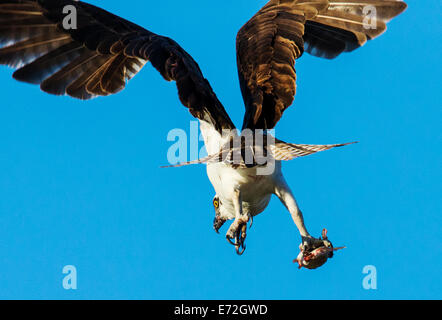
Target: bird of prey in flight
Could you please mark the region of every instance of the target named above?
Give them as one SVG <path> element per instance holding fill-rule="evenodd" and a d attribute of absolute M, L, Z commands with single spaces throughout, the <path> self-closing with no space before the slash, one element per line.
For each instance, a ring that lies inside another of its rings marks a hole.
<path fill-rule="evenodd" d="M 97 7 L 80 1 L 62 0 L 0 0 L 0 63 L 16 69 L 12 76 L 17 80 L 39 85 L 42 91 L 56 95 L 65 95 L 84 100 L 116 93 L 124 89 L 125 85 L 148 61 L 167 80 L 176 82 L 180 101 L 199 122 L 209 157 L 189 163 L 206 163 L 208 176 L 216 192 L 213 201 L 215 212 L 214 227 L 216 231 L 228 220 L 233 220 L 225 236 L 240 255 L 244 252 L 247 226 L 266 208 L 274 193 L 289 211 L 301 235 L 302 245 L 306 253 L 322 246 L 331 246 L 323 240 L 312 237 L 305 226 L 302 214 L 281 170 L 282 160 L 287 160 L 344 145 L 307 145 L 286 143 L 271 136 L 271 131 L 294 100 L 296 85 L 295 61 L 305 53 L 331 60 L 342 53 L 355 50 L 386 31 L 386 23 L 405 10 L 406 4 L 400 0 L 271 0 L 240 29 L 236 39 L 238 75 L 245 108 L 242 130 L 238 131 L 197 64 L 189 54 L 172 39 L 155 33 Z M 74 14 L 75 24 L 66 24 L 67 13 Z M 242 132 L 252 133 L 252 140 L 244 139 Z M 264 171 L 272 161 L 272 170 Z"/>

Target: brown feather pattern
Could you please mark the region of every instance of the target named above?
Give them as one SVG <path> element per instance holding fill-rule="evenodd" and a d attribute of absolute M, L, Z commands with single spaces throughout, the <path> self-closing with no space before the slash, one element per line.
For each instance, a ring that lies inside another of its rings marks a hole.
<path fill-rule="evenodd" d="M 173 40 L 153 33 L 141 27 L 97 7 L 80 1 L 64 0 L 0 0 L 0 63 L 19 69 L 13 75 L 15 79 L 39 85 L 43 91 L 58 95 L 68 95 L 82 100 L 116 93 L 124 89 L 127 83 L 149 60 L 167 81 L 176 81 L 180 100 L 190 111 L 192 115 L 210 123 L 220 132 L 224 129 L 235 129 L 234 125 L 195 61 Z M 64 29 L 62 23 L 65 16 L 62 9 L 67 5 L 73 5 L 77 10 L 77 29 Z"/>
<path fill-rule="evenodd" d="M 234 125 L 195 61 L 173 40 L 153 33 L 139 26 L 94 6 L 80 1 L 66 0 L 0 0 L 0 63 L 17 68 L 13 76 L 18 80 L 40 85 L 41 89 L 49 93 L 60 95 L 66 94 L 79 99 L 86 99 L 113 94 L 122 90 L 130 79 L 149 61 L 167 81 L 176 81 L 180 100 L 189 110 L 192 115 L 211 124 L 220 132 L 224 129 L 234 129 Z M 406 9 L 406 4 L 400 0 L 270 0 L 258 13 L 242 27 L 237 36 L 237 57 L 239 78 L 246 109 L 242 128 L 259 129 L 270 129 L 274 127 L 285 111 L 293 102 L 296 91 L 296 79 L 295 62 L 305 51 L 316 56 L 332 59 L 342 53 L 354 50 L 386 31 L 386 23 Z M 62 25 L 64 17 L 63 8 L 67 5 L 75 6 L 77 10 L 78 29 L 66 31 Z M 367 5 L 376 8 L 375 28 L 366 28 L 365 17 Z"/>
<path fill-rule="evenodd" d="M 246 109 L 242 128 L 257 129 L 272 129 L 280 119 L 283 113 L 293 102 L 296 91 L 296 82 L 295 61 L 303 54 L 304 50 L 311 54 L 326 58 L 334 58 L 343 52 L 355 50 L 360 47 L 368 40 L 374 39 L 385 31 L 387 22 L 405 10 L 406 4 L 399 0 L 271 0 L 253 17 L 240 30 L 237 37 L 237 58 L 239 78 Z M 368 5 L 376 8 L 376 19 L 375 28 L 367 28 L 365 9 Z"/>

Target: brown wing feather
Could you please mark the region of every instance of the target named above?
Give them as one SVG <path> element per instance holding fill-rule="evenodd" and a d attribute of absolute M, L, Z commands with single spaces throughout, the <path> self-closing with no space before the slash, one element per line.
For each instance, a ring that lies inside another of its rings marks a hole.
<path fill-rule="evenodd" d="M 331 59 L 336 57 L 343 52 L 350 52 L 364 45 L 368 40 L 372 40 L 386 31 L 386 23 L 406 9 L 407 5 L 402 0 L 329 0 L 329 6 L 322 10 L 314 17 L 306 21 L 306 26 L 304 38 L 306 45 L 305 47 L 307 52 L 316 56 Z M 374 14 L 375 19 L 369 19 L 369 14 Z M 371 11 L 374 7 L 375 12 Z"/>
<path fill-rule="evenodd" d="M 55 95 L 69 95 L 76 98 L 85 99 L 112 94 L 122 91 L 127 83 L 149 60 L 167 81 L 176 81 L 180 100 L 194 116 L 210 123 L 220 132 L 224 129 L 234 129 L 234 125 L 195 61 L 173 40 L 155 34 L 139 26 L 99 8 L 80 1 L 64 0 L 0 0 L 0 63 L 19 69 L 14 72 L 14 79 L 40 85 L 42 90 Z M 66 16 L 63 12 L 63 8 L 69 4 L 77 9 L 77 29 L 64 29 L 62 22 Z"/>
<path fill-rule="evenodd" d="M 243 128 L 258 129 L 272 129 L 280 119 L 284 111 L 292 104 L 296 91 L 296 75 L 294 66 L 295 60 L 303 54 L 304 50 L 318 57 L 333 58 L 345 51 L 351 51 L 361 46 L 368 40 L 373 39 L 385 31 L 387 22 L 406 9 L 406 4 L 400 0 L 271 0 L 250 20 L 242 27 L 237 36 L 237 59 L 239 78 L 246 109 Z M 367 28 L 365 16 L 367 6 L 372 6 L 376 8 L 376 19 L 375 29 Z"/>

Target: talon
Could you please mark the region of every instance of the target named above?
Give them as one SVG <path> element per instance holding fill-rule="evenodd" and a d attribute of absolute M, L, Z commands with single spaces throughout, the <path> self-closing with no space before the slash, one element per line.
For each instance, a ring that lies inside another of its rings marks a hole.
<path fill-rule="evenodd" d="M 246 248 L 245 243 L 248 218 L 247 220 L 243 219 L 238 219 L 233 222 L 228 231 L 226 235 L 226 238 L 229 243 L 235 246 L 236 252 L 238 255 L 242 255 L 244 252 Z M 234 239 L 235 242 L 231 241 Z"/>
<path fill-rule="evenodd" d="M 239 235 L 242 240 L 244 241 L 246 237 L 247 225 L 248 224 L 243 224 L 245 225 L 242 225 Z"/>
<path fill-rule="evenodd" d="M 342 249 L 346 247 L 334 248 L 332 244 L 327 237 L 327 231 L 328 230 L 324 229 L 319 239 L 314 238 L 310 236 L 302 237 L 302 243 L 299 247 L 301 252 L 298 255 L 294 262 L 298 262 L 300 268 L 304 267 L 308 269 L 315 269 L 321 266 L 326 263 L 328 259 L 333 257 L 333 252 Z"/>
<path fill-rule="evenodd" d="M 236 253 L 241 256 L 245 251 L 246 247 L 244 243 L 243 242 L 240 246 L 236 246 Z M 241 252 L 240 250 L 239 252 L 239 248 L 242 248 Z"/>
<path fill-rule="evenodd" d="M 254 221 L 253 219 L 253 215 L 249 214 L 249 218 L 250 222 L 249 228 L 250 230 L 252 226 Z"/>
<path fill-rule="evenodd" d="M 231 240 L 232 239 L 234 238 L 232 238 L 228 235 L 226 235 L 226 238 L 229 243 L 234 246 L 236 246 L 238 245 Z"/>
<path fill-rule="evenodd" d="M 302 251 L 309 253 L 314 250 L 318 248 L 323 246 L 327 246 L 328 240 L 317 239 L 313 237 L 309 236 L 305 237 L 302 237 Z"/>

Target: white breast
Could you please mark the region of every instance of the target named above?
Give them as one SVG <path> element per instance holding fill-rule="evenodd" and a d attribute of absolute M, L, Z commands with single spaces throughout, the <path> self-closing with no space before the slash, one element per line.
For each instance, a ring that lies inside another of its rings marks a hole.
<path fill-rule="evenodd" d="M 243 213 L 249 213 L 253 215 L 259 214 L 266 208 L 270 201 L 271 197 L 275 190 L 275 180 L 280 176 L 281 170 L 281 165 L 280 161 L 276 161 L 275 168 L 272 174 L 268 175 L 257 175 L 257 168 L 240 168 L 236 169 L 223 163 L 209 163 L 207 166 L 207 174 L 222 204 L 220 209 L 222 217 L 228 219 L 235 219 L 235 213 L 232 200 L 234 196 L 233 193 L 235 189 L 240 189 L 243 208 Z M 207 152 L 210 155 L 218 153 L 223 145 L 227 143 L 229 135 L 222 136 L 212 125 L 204 121 L 200 120 L 200 128 L 204 139 Z"/>
<path fill-rule="evenodd" d="M 252 215 L 256 215 L 262 212 L 267 206 L 275 189 L 275 179 L 282 168 L 278 161 L 273 175 L 257 175 L 257 168 L 242 168 L 236 169 L 223 163 L 207 164 L 207 174 L 225 210 L 223 215 L 228 219 L 235 219 L 235 214 L 232 200 L 234 190 L 238 188 L 241 192 L 241 196 L 243 203 L 243 213 L 249 213 Z"/>

